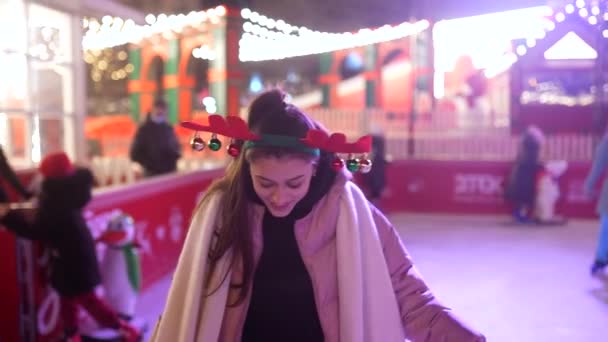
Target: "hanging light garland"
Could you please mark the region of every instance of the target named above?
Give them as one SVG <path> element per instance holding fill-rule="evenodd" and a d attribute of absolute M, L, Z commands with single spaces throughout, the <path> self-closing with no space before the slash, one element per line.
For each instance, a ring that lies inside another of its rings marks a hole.
<path fill-rule="evenodd" d="M 556 26 L 556 24 L 563 22 L 570 16 L 577 16 L 577 15 L 586 20 L 589 25 L 596 26 L 602 21 L 608 21 L 608 8 L 600 8 L 600 1 L 591 1 L 587 2 L 584 0 L 576 0 L 574 3 L 566 4 L 562 9 L 554 11 L 554 14 L 551 19 L 546 28 L 546 32 L 552 31 Z M 524 56 L 530 49 L 536 45 L 536 39 L 528 39 L 526 45 L 518 45 L 515 49 L 517 55 Z M 605 29 L 602 33 L 605 39 L 608 35 L 608 33 Z"/>
<path fill-rule="evenodd" d="M 239 60 L 244 61 L 254 61 L 275 60 L 293 57 L 323 53 L 363 46 L 402 38 L 420 33 L 429 28 L 430 24 L 425 20 L 412 23 L 406 22 L 394 26 L 386 25 L 376 29 L 365 28 L 355 32 L 334 33 L 317 31 L 309 28 L 292 25 L 280 19 L 273 19 L 246 8 L 241 11 L 241 16 L 244 20 L 243 31 L 239 44 Z M 223 5 L 208 10 L 175 15 L 160 14 L 156 16 L 149 13 L 145 18 L 147 25 L 137 25 L 131 20 L 107 16 L 101 19 L 101 23 L 94 19 L 87 19 L 82 23 L 87 30 L 82 42 L 84 50 L 100 50 L 129 43 L 137 43 L 156 34 L 169 38 L 181 33 L 187 27 L 196 28 L 205 23 L 218 23 L 220 18 L 226 15 L 226 9 Z M 587 2 L 583 0 L 576 0 L 553 13 L 545 29 L 545 33 L 553 30 L 557 24 L 566 20 L 567 16 L 576 15 L 586 19 L 590 25 L 597 25 L 602 21 L 608 21 L 608 12 L 606 8 L 600 8 L 599 1 Z M 544 38 L 543 36 L 529 39 L 523 44 L 516 47 L 513 55 L 524 56 L 528 50 L 536 45 L 536 40 Z M 196 58 L 211 59 L 215 57 L 201 47 L 196 53 Z M 608 36 L 608 32 L 603 32 L 604 37 Z M 514 58 L 509 56 L 509 61 Z"/>
<path fill-rule="evenodd" d="M 147 25 L 138 25 L 131 19 L 123 20 L 123 18 L 107 16 L 103 17 L 101 23 L 94 19 L 83 20 L 83 24 L 87 30 L 83 37 L 82 44 L 84 50 L 99 50 L 129 43 L 137 44 L 143 40 L 157 34 L 162 34 L 166 39 L 168 35 L 178 34 L 188 27 L 192 27 L 196 28 L 205 23 L 219 23 L 219 19 L 227 14 L 225 6 L 219 6 L 205 11 L 193 11 L 186 15 L 184 14 L 172 15 L 160 14 L 157 16 L 149 13 L 145 18 Z"/>
<path fill-rule="evenodd" d="M 289 24 L 282 20 L 276 20 L 259 14 L 248 9 L 242 9 L 241 15 L 245 21 L 243 28 L 243 34 L 239 43 L 239 54 L 241 61 L 256 61 L 278 59 L 314 54 L 333 51 L 398 39 L 424 31 L 429 27 L 429 22 L 425 20 L 414 23 L 405 22 L 395 26 L 386 25 L 377 29 L 362 29 L 355 33 L 348 32 L 342 33 L 321 32 L 304 27 L 300 27 Z M 84 50 L 100 50 L 129 43 L 137 44 L 143 40 L 157 34 L 161 34 L 166 38 L 180 33 L 188 26 L 196 28 L 205 22 L 218 23 L 220 18 L 226 15 L 226 9 L 223 5 L 204 11 L 173 15 L 160 14 L 156 16 L 149 14 L 145 17 L 147 25 L 137 25 L 132 20 L 106 16 L 102 18 L 101 23 L 94 19 L 87 19 L 83 21 L 83 26 L 87 29 L 82 42 Z M 215 58 L 200 49 L 195 57 L 207 59 Z"/>
<path fill-rule="evenodd" d="M 493 77 L 507 70 L 520 58 L 527 54 L 530 50 L 536 46 L 538 41 L 544 39 L 547 33 L 553 31 L 557 25 L 563 22 L 570 16 L 579 16 L 585 19 L 589 25 L 598 27 L 601 21 L 608 22 L 608 8 L 600 8 L 600 1 L 585 2 L 584 0 L 576 0 L 575 2 L 567 4 L 560 9 L 553 10 L 552 15 L 548 16 L 544 31 L 539 37 L 526 39 L 525 42 L 514 47 L 514 51 L 504 55 L 503 60 L 498 63 L 496 67 L 485 71 L 486 77 Z M 603 30 L 602 34 L 604 38 L 608 38 L 608 30 Z"/>
<path fill-rule="evenodd" d="M 402 38 L 419 33 L 427 29 L 431 25 L 425 19 L 414 23 L 405 22 L 395 26 L 386 25 L 376 29 L 364 28 L 355 33 L 349 32 L 339 33 L 321 32 L 304 27 L 294 26 L 282 20 L 273 19 L 244 8 L 241 12 L 241 16 L 245 21 L 243 25 L 243 33 L 239 43 L 239 60 L 244 61 L 254 61 L 275 60 L 299 56 L 316 54 L 358 47 Z"/>

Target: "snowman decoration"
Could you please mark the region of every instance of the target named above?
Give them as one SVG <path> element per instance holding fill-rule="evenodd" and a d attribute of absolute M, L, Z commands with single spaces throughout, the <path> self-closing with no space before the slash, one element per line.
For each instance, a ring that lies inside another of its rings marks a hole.
<path fill-rule="evenodd" d="M 130 320 L 134 317 L 137 298 L 141 288 L 141 272 L 139 255 L 137 251 L 138 245 L 135 240 L 135 228 L 133 219 L 129 215 L 119 212 L 111 218 L 104 233 L 98 238 L 98 242 L 104 243 L 107 247 L 100 265 L 100 269 L 102 277 L 105 298 L 109 305 L 124 319 Z"/>

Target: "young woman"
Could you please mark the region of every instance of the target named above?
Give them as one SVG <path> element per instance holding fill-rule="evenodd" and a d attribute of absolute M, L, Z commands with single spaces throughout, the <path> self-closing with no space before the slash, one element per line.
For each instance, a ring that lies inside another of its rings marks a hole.
<path fill-rule="evenodd" d="M 415 269 L 395 230 L 387 219 L 365 199 L 346 171 L 335 171 L 332 165 L 334 154 L 301 143 L 308 131 L 321 128 L 295 106 L 283 102 L 284 95 L 278 89 L 260 95 L 250 106 L 247 128 L 261 139 L 246 142 L 240 154 L 229 167 L 224 177 L 212 184 L 194 213 L 187 239 L 178 264 L 164 312 L 155 329 L 151 341 L 276 341 L 379 342 L 412 340 L 417 341 L 485 341 L 484 337 L 463 324 L 445 307 L 438 303 Z"/>

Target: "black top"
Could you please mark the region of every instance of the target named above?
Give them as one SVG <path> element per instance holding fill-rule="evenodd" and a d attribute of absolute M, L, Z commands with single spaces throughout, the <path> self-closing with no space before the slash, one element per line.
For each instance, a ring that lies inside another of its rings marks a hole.
<path fill-rule="evenodd" d="M 242 342 L 281 342 L 285 341 L 296 342 L 311 342 L 324 341 L 323 333 L 317 311 L 311 279 L 301 257 L 295 236 L 294 227 L 296 219 L 304 216 L 310 210 L 296 208 L 290 215 L 284 218 L 275 218 L 266 210 L 263 220 L 263 234 L 264 248 L 254 276 L 251 300 L 246 319 L 242 338 Z"/>
<path fill-rule="evenodd" d="M 81 295 L 93 291 L 101 281 L 94 240 L 81 211 L 91 198 L 91 191 L 93 183 L 93 176 L 88 169 L 79 169 L 72 175 L 60 178 L 48 178 L 43 181 L 39 207 L 33 223 L 29 224 L 19 211 L 11 211 L 0 221 L 9 229 L 24 238 L 41 241 L 52 250 L 51 267 L 51 283 L 61 296 L 71 297 Z"/>
<path fill-rule="evenodd" d="M 312 177 L 308 193 L 297 204 L 290 215 L 284 218 L 273 217 L 267 209 L 262 222 L 263 240 L 263 250 L 254 275 L 251 298 L 242 336 L 242 342 L 324 342 L 323 333 L 317 311 L 311 279 L 301 257 L 295 236 L 295 222 L 309 214 L 318 201 L 329 192 L 338 175 L 331 167 L 333 155 L 322 151 L 316 175 Z M 260 205 L 264 204 L 254 190 L 251 177 L 246 177 L 246 189 L 251 201 Z"/>

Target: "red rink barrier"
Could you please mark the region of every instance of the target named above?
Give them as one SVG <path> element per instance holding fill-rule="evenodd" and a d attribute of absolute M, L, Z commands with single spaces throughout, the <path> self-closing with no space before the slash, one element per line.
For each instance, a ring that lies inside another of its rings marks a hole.
<path fill-rule="evenodd" d="M 438 212 L 462 214 L 506 214 L 510 210 L 503 198 L 503 191 L 505 180 L 511 170 L 512 162 L 459 161 L 402 160 L 390 163 L 387 168 L 387 188 L 382 199 L 382 207 L 387 211 Z M 590 167 L 590 163 L 574 162 L 569 164 L 567 171 L 559 179 L 561 196 L 557 204 L 557 213 L 567 217 L 588 218 L 595 218 L 594 203 L 583 194 L 583 183 Z"/>
<path fill-rule="evenodd" d="M 0 281 L 0 310 L 0 341 L 19 341 L 19 290 L 17 278 L 17 257 L 16 240 L 12 234 L 0 228 L 0 274 L 2 274 L 3 281 Z"/>

